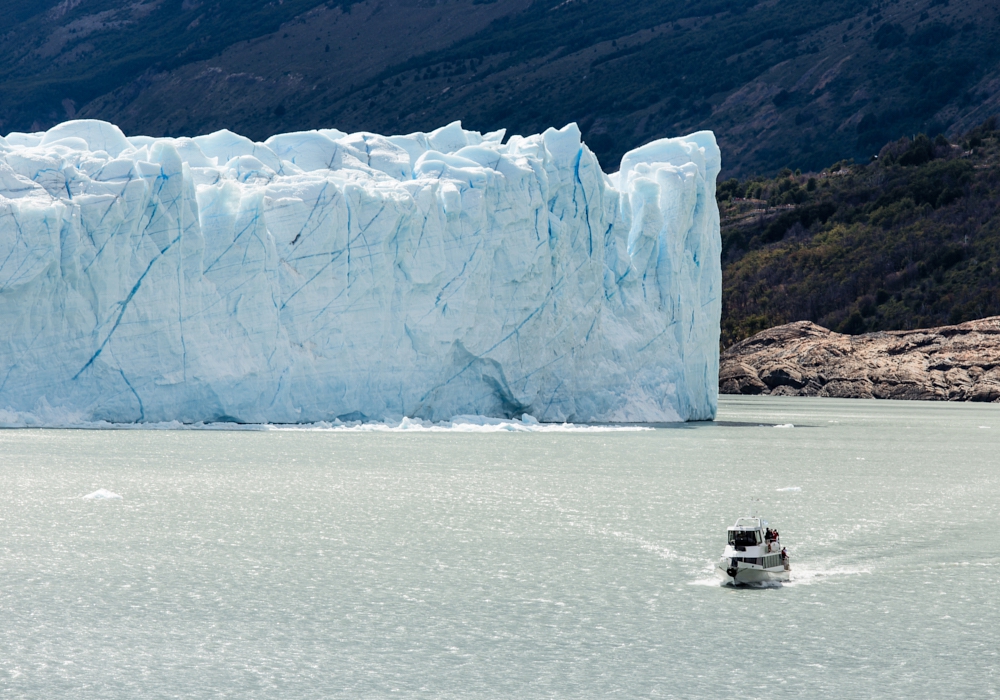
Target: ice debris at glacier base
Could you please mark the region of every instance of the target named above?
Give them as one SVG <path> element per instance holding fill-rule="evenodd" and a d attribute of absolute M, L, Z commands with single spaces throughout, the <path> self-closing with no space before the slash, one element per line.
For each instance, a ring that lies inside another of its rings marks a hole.
<path fill-rule="evenodd" d="M 516 433 L 534 432 L 563 433 L 639 432 L 655 429 L 647 425 L 603 423 L 593 424 L 563 423 L 541 423 L 526 413 L 520 418 L 496 418 L 479 415 L 454 416 L 448 420 L 435 422 L 407 417 L 382 421 L 322 421 L 314 423 L 278 424 L 267 424 L 216 422 L 183 423 L 178 421 L 158 422 L 119 422 L 54 419 L 41 420 L 34 413 L 15 417 L 0 410 L 0 428 L 28 428 L 37 427 L 100 430 L 241 431 L 264 432 L 407 432 Z"/>
<path fill-rule="evenodd" d="M 716 414 L 721 280 L 719 221 L 714 195 L 721 155 L 711 132 L 655 141 L 625 155 L 618 173 L 605 175 L 574 124 L 528 137 L 466 131 L 456 122 L 431 133 L 391 136 L 323 130 L 278 135 L 258 144 L 226 130 L 194 138 L 125 137 L 117 126 L 81 119 L 35 134 L 11 133 L 0 142 L 0 408 L 12 415 L 72 415 L 86 421 L 298 423 L 416 418 L 438 422 L 463 413 L 506 418 L 529 414 L 544 422 L 641 422 L 710 419 Z"/>

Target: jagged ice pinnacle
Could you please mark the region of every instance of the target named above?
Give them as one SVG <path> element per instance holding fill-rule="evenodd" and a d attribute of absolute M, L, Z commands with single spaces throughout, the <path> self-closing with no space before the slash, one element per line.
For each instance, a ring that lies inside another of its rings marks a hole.
<path fill-rule="evenodd" d="M 721 286 L 719 218 L 714 196 L 721 155 L 711 132 L 652 142 L 625 155 L 618 173 L 605 175 L 574 124 L 528 137 L 466 131 L 457 122 L 430 133 L 391 136 L 323 130 L 276 135 L 261 144 L 227 131 L 191 138 L 126 137 L 114 124 L 85 120 L 62 123 L 47 132 L 0 137 L 0 411 L 117 422 L 218 421 L 289 423 L 410 416 L 439 421 L 461 413 L 505 417 L 529 414 L 543 421 L 675 421 L 715 417 Z"/>

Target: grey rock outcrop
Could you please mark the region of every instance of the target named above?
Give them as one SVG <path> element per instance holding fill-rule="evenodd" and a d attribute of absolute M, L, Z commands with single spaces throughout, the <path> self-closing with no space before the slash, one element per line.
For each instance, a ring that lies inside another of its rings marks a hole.
<path fill-rule="evenodd" d="M 727 349 L 720 358 L 720 394 L 762 394 L 766 395 L 996 402 L 1000 400 L 1000 317 L 991 317 L 954 326 L 908 331 L 879 332 L 855 336 L 836 333 L 807 321 L 792 323 L 766 330 Z"/>

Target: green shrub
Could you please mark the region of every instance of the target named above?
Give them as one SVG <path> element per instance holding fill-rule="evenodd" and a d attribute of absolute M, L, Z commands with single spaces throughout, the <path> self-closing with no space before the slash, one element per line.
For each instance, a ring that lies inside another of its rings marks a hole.
<path fill-rule="evenodd" d="M 722 202 L 724 346 L 747 337 L 763 318 L 771 325 L 806 319 L 849 334 L 947 324 L 1000 313 L 1000 149 L 1000 134 L 993 119 L 966 134 L 964 139 L 979 138 L 981 143 L 972 157 L 964 157 L 945 139 L 920 137 L 892 142 L 880 151 L 887 156 L 867 165 L 834 164 L 827 172 L 849 172 L 822 180 L 815 187 L 791 185 L 786 173 L 741 183 L 746 189 L 772 193 L 775 204 L 798 190 L 805 199 L 763 213 L 757 222 L 740 215 L 746 206 Z M 895 157 L 913 153 L 905 164 L 893 162 Z"/>

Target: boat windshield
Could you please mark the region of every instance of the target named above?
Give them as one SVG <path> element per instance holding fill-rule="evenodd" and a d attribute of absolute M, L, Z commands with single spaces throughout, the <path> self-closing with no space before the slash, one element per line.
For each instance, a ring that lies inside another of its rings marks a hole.
<path fill-rule="evenodd" d="M 761 535 L 759 530 L 743 531 L 738 531 L 730 530 L 728 533 L 728 540 L 730 545 L 737 546 L 755 546 L 761 543 Z"/>

